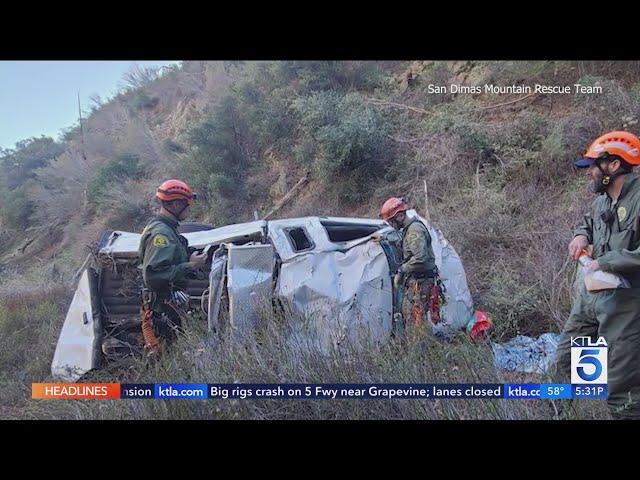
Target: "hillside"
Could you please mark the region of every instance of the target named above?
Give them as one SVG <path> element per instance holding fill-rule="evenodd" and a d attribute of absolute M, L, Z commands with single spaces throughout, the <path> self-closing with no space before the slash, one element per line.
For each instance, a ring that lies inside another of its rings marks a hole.
<path fill-rule="evenodd" d="M 32 378 L 45 378 L 59 329 L 73 291 L 75 273 L 102 232 L 108 229 L 140 231 L 155 208 L 152 192 L 165 178 L 178 177 L 193 185 L 202 196 L 193 219 L 217 226 L 251 220 L 270 211 L 303 176 L 310 178 L 306 187 L 277 213 L 278 218 L 307 215 L 376 216 L 383 201 L 391 195 L 404 195 L 422 213 L 425 204 L 423 181 L 428 185 L 429 214 L 463 259 L 476 306 L 488 312 L 495 323 L 495 339 L 559 330 L 569 313 L 574 267 L 565 254 L 571 231 L 592 198 L 570 162 L 601 132 L 622 128 L 637 132 L 640 101 L 640 62 L 498 62 L 482 61 L 294 62 L 191 62 L 161 72 L 136 70 L 129 73 L 119 94 L 106 102 L 96 99 L 80 125 L 72 126 L 60 142 L 42 137 L 23 141 L 15 150 L 0 152 L 0 379 L 18 400 Z M 570 93 L 508 90 L 497 94 L 475 85 L 517 86 L 522 85 L 570 85 Z M 38 345 L 37 359 L 30 358 L 26 344 Z"/>

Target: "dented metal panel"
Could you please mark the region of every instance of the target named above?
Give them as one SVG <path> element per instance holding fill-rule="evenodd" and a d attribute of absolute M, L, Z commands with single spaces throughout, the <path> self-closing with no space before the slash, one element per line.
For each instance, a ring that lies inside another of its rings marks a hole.
<path fill-rule="evenodd" d="M 261 234 L 267 223 L 265 220 L 256 221 L 239 224 L 229 225 L 210 230 L 187 233 L 182 235 L 187 238 L 190 246 L 197 248 L 203 247 L 207 245 L 217 245 L 224 242 L 245 242 Z"/>
<path fill-rule="evenodd" d="M 379 224 L 381 231 L 392 229 L 383 222 L 370 219 L 347 219 L 339 217 L 304 217 L 299 218 L 271 221 L 269 223 L 269 237 L 283 261 L 286 261 L 296 256 L 311 253 L 334 251 L 340 250 L 344 251 L 356 245 L 366 242 L 371 239 L 372 235 L 365 236 L 348 242 L 332 242 L 329 238 L 327 231 L 322 224 L 322 220 L 333 221 L 349 224 L 356 226 L 360 224 L 369 226 Z M 293 228 L 302 228 L 306 234 L 313 243 L 313 248 L 302 251 L 296 251 L 287 232 Z"/>
<path fill-rule="evenodd" d="M 392 321 L 392 288 L 387 259 L 381 246 L 376 242 L 368 242 L 356 246 L 346 251 L 330 251 L 298 255 L 283 262 L 279 275 L 278 295 L 292 306 L 300 318 L 296 338 L 297 342 L 304 342 L 305 346 L 325 350 L 331 345 L 337 346 L 346 341 L 356 345 L 365 337 L 379 341 L 385 340 L 391 333 Z"/>
<path fill-rule="evenodd" d="M 212 264 L 209 276 L 209 292 L 208 315 L 208 327 L 211 332 L 220 329 L 219 319 L 221 302 L 224 286 L 224 275 L 226 271 L 227 261 L 227 249 L 222 245 L 214 254 L 212 260 Z"/>
<path fill-rule="evenodd" d="M 223 242 L 242 241 L 246 241 L 261 234 L 266 224 L 265 220 L 239 224 L 229 225 L 214 229 L 182 234 L 188 241 L 190 246 L 197 248 L 201 248 L 208 245 L 216 245 Z M 101 248 L 99 253 L 105 255 L 116 255 L 119 257 L 133 257 L 137 256 L 141 234 L 118 231 L 114 231 L 110 236 L 105 246 Z"/>
<path fill-rule="evenodd" d="M 100 249 L 98 253 L 109 256 L 128 257 L 137 256 L 139 243 L 141 236 L 140 234 L 120 231 L 113 231 L 109 237 L 105 246 Z"/>
<path fill-rule="evenodd" d="M 231 326 L 237 329 L 255 326 L 259 319 L 260 310 L 270 307 L 273 287 L 272 281 L 275 263 L 275 259 L 273 246 L 260 244 L 237 246 L 228 244 L 227 283 L 229 298 L 229 314 Z"/>
<path fill-rule="evenodd" d="M 387 316 L 387 310 L 391 312 L 391 283 L 388 270 L 388 263 L 379 244 L 371 239 L 375 236 L 382 236 L 392 231 L 391 227 L 381 228 L 376 234 L 340 244 L 330 242 L 325 230 L 317 217 L 270 222 L 269 234 L 283 260 L 279 291 L 282 296 L 293 301 L 296 309 L 319 317 L 314 322 L 322 332 L 320 336 L 325 344 L 329 335 L 334 343 L 343 338 L 353 322 L 352 316 L 361 314 L 344 306 L 350 303 L 349 298 L 356 298 L 361 310 L 364 305 L 369 312 L 369 326 L 375 333 L 374 338 L 380 338 L 380 329 L 375 318 L 384 318 L 380 325 L 391 327 L 391 313 Z M 432 236 L 432 246 L 440 274 L 446 290 L 445 296 L 447 300 L 442 312 L 443 322 L 433 327 L 437 333 L 448 333 L 465 328 L 474 311 L 463 265 L 455 250 L 445 238 L 441 231 L 411 209 L 407 215 L 417 218 L 425 224 Z M 314 248 L 306 252 L 295 252 L 286 236 L 287 227 L 302 226 L 314 242 Z M 374 264 L 381 269 L 383 264 L 387 272 L 384 276 L 378 272 L 378 277 L 387 287 L 372 290 L 360 273 L 360 269 L 371 268 Z M 364 251 L 381 253 L 379 266 L 360 254 Z M 366 219 L 352 223 L 367 223 Z M 364 292 L 359 292 L 357 288 L 362 288 Z M 358 287 L 361 283 L 366 286 Z"/>
<path fill-rule="evenodd" d="M 272 221 L 269 222 L 269 237 L 282 260 L 286 261 L 298 255 L 305 255 L 312 252 L 318 252 L 336 249 L 336 245 L 329 241 L 326 231 L 321 224 L 318 217 L 306 217 Z M 301 251 L 296 251 L 287 232 L 293 228 L 302 228 L 313 244 L 312 249 Z"/>
<path fill-rule="evenodd" d="M 96 366 L 97 360 L 96 356 L 97 328 L 98 315 L 94 316 L 91 294 L 92 288 L 89 270 L 85 269 L 81 276 L 80 280 L 63 325 L 52 361 L 52 376 L 68 381 L 75 381 L 88 371 Z"/>

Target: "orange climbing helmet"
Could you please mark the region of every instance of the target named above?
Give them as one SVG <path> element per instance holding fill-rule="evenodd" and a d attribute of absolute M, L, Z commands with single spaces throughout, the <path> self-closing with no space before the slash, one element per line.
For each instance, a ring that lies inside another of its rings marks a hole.
<path fill-rule="evenodd" d="M 186 200 L 189 205 L 193 205 L 195 200 L 197 199 L 197 195 L 192 190 L 185 182 L 174 179 L 166 181 L 159 186 L 156 192 L 156 197 L 162 201 L 181 200 Z"/>
<path fill-rule="evenodd" d="M 591 166 L 596 159 L 605 157 L 608 155 L 617 155 L 627 163 L 632 166 L 636 166 L 640 165 L 640 140 L 634 135 L 625 131 L 613 131 L 601 136 L 593 142 L 583 157 L 574 163 L 579 168 L 587 168 Z"/>
<path fill-rule="evenodd" d="M 397 197 L 391 197 L 384 203 L 381 209 L 380 215 L 383 220 L 387 221 L 394 217 L 399 213 L 408 210 L 409 208 L 404 199 Z"/>

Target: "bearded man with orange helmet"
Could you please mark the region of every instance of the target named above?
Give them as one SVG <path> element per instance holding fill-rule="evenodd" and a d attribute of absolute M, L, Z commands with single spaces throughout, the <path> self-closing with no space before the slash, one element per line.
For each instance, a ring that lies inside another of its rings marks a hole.
<path fill-rule="evenodd" d="M 584 264 L 587 272 L 604 271 L 627 279 L 626 288 L 602 289 L 588 288 L 581 282 L 580 292 L 564 327 L 558 351 L 555 379 L 568 384 L 571 361 L 571 337 L 590 336 L 594 341 L 603 336 L 608 345 L 608 407 L 613 418 L 631 418 L 640 419 L 640 178 L 631 171 L 640 164 L 640 140 L 633 134 L 623 131 L 615 131 L 606 134 L 595 140 L 583 157 L 575 162 L 577 167 L 587 169 L 586 174 L 593 192 L 599 194 L 581 225 L 575 230 L 573 240 L 568 244 L 569 255 L 576 260 L 587 251 L 593 259 Z"/>
<path fill-rule="evenodd" d="M 187 306 L 189 298 L 185 291 L 188 278 L 194 275 L 197 269 L 206 263 L 207 254 L 195 252 L 190 254 L 186 238 L 178 233 L 179 223 L 188 217 L 189 211 L 197 196 L 187 184 L 179 180 L 172 179 L 164 182 L 157 188 L 156 197 L 161 205 L 158 213 L 143 230 L 138 253 L 146 292 L 149 298 L 145 299 L 150 317 L 152 312 L 154 333 L 145 332 L 145 321 L 143 317 L 143 331 L 146 347 L 157 349 L 157 337 L 153 338 L 155 333 L 166 338 L 172 338 L 176 328 L 181 326 L 180 310 Z"/>
<path fill-rule="evenodd" d="M 402 198 L 392 197 L 385 202 L 381 209 L 380 216 L 394 228 L 403 232 L 402 243 L 403 262 L 400 266 L 394 278 L 394 289 L 404 287 L 404 293 L 401 307 L 404 324 L 408 326 L 424 325 L 431 305 L 431 296 L 432 290 L 437 280 L 437 269 L 429 232 L 425 225 L 418 219 L 407 216 L 408 205 Z M 438 315 L 432 315 L 432 322 L 440 321 Z"/>

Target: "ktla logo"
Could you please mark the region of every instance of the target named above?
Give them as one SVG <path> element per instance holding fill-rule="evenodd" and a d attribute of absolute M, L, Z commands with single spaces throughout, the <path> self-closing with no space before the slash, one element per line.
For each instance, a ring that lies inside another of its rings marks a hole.
<path fill-rule="evenodd" d="M 590 337 L 571 337 L 571 384 L 607 384 L 608 380 L 608 367 L 607 362 L 608 348 L 607 343 L 604 337 L 600 337 L 594 343 Z"/>

